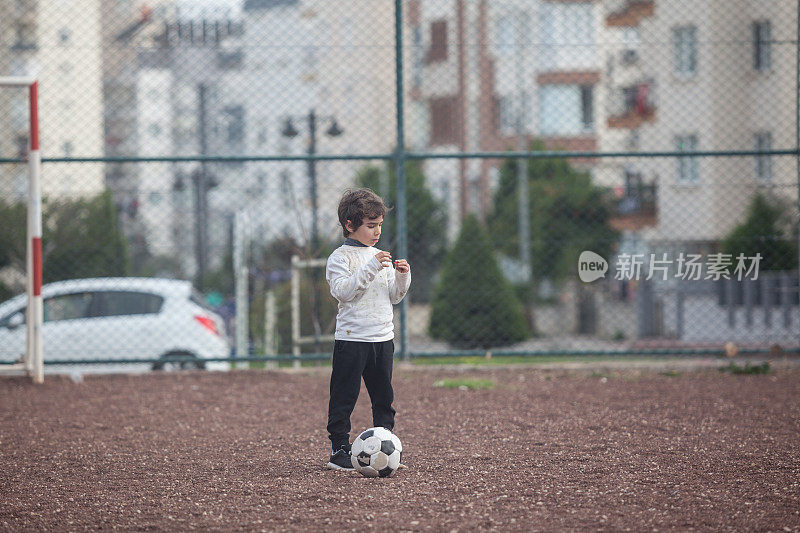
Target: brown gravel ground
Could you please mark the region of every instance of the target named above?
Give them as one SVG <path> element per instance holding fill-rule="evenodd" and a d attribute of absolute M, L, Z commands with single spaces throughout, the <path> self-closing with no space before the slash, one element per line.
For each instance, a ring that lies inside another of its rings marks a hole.
<path fill-rule="evenodd" d="M 325 470 L 328 446 L 325 430 L 328 374 L 324 369 L 296 373 L 271 371 L 88 376 L 79 384 L 65 377 L 50 377 L 39 387 L 22 378 L 0 378 L 0 529 L 9 531 L 114 529 L 133 530 L 431 530 L 677 530 L 800 531 L 800 370 L 794 366 L 763 375 L 733 375 L 707 369 L 668 376 L 652 371 L 574 372 L 528 368 L 395 370 L 397 433 L 404 443 L 406 469 L 387 479 L 366 479 L 356 474 Z M 494 390 L 463 390 L 434 387 L 436 379 L 455 377 L 494 380 Z M 371 426 L 365 390 L 353 416 L 354 431 Z"/>

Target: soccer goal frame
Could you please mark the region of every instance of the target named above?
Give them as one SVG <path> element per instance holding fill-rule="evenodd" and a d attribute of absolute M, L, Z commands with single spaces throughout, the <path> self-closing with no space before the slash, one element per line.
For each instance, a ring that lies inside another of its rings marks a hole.
<path fill-rule="evenodd" d="M 291 259 L 291 312 L 292 334 L 292 352 L 294 359 L 293 368 L 301 368 L 301 345 L 335 340 L 335 335 L 325 335 L 301 336 L 300 303 L 300 277 L 302 269 L 326 268 L 327 258 L 319 258 L 315 259 L 301 260 L 299 256 L 293 255 Z"/>
<path fill-rule="evenodd" d="M 41 185 L 41 158 L 39 141 L 38 94 L 38 80 L 34 77 L 0 77 L 0 88 L 27 88 L 29 104 L 29 151 L 28 156 L 29 176 L 27 222 L 27 241 L 26 264 L 27 275 L 26 340 L 26 350 L 21 362 L 2 370 L 20 370 L 26 372 L 35 383 L 43 383 L 43 362 L 42 339 L 43 305 L 41 292 L 42 284 L 42 216 Z"/>

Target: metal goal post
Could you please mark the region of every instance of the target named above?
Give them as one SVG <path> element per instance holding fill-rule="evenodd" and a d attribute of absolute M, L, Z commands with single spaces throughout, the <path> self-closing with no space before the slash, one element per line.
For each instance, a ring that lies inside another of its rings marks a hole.
<path fill-rule="evenodd" d="M 5 366 L 3 370 L 26 372 L 37 383 L 43 383 L 43 362 L 42 339 L 43 306 L 41 293 L 42 281 L 42 212 L 41 189 L 41 158 L 39 142 L 38 97 L 38 80 L 33 77 L 0 77 L 0 88 L 27 88 L 29 97 L 29 121 L 30 139 L 28 159 L 29 169 L 28 203 L 27 218 L 27 269 L 26 351 L 21 362 L 14 365 Z"/>
<path fill-rule="evenodd" d="M 327 258 L 322 258 L 302 260 L 299 256 L 293 255 L 291 259 L 291 310 L 292 338 L 293 368 L 300 368 L 302 356 L 301 351 L 301 345 L 329 341 L 334 341 L 334 335 L 325 335 L 301 336 L 300 303 L 300 275 L 302 269 L 324 268 L 327 263 Z"/>

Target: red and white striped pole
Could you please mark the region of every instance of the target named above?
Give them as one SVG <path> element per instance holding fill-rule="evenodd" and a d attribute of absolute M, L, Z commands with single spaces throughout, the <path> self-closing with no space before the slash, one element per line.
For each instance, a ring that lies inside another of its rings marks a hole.
<path fill-rule="evenodd" d="M 27 313 L 27 348 L 24 360 L 24 368 L 36 383 L 43 383 L 43 362 L 42 339 L 43 306 L 41 293 L 42 283 L 42 208 L 40 175 L 41 171 L 41 161 L 39 141 L 38 98 L 38 82 L 36 78 L 26 77 L 0 77 L 0 86 L 28 88 L 30 112 L 30 136 L 29 165 L 30 169 L 27 226 L 27 294 L 28 298 Z"/>
<path fill-rule="evenodd" d="M 43 361 L 42 338 L 43 306 L 41 291 L 42 283 L 42 211 L 41 188 L 41 158 L 39 140 L 38 98 L 38 81 L 33 81 L 29 87 L 30 119 L 30 143 L 29 164 L 30 170 L 29 191 L 28 224 L 29 255 L 30 259 L 28 281 L 28 334 L 27 359 L 31 366 L 29 370 L 35 383 L 43 383 Z"/>

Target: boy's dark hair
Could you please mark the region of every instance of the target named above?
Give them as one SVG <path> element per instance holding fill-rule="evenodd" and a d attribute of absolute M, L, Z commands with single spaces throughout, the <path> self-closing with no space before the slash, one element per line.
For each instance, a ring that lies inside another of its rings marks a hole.
<path fill-rule="evenodd" d="M 364 219 L 373 219 L 385 215 L 388 209 L 382 199 L 369 188 L 353 189 L 346 190 L 341 199 L 338 208 L 338 217 L 343 230 L 343 236 L 347 238 L 350 233 L 346 226 L 348 219 L 355 230 L 362 225 Z"/>

